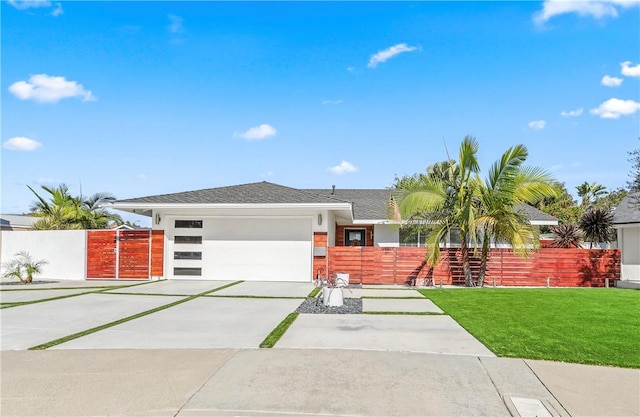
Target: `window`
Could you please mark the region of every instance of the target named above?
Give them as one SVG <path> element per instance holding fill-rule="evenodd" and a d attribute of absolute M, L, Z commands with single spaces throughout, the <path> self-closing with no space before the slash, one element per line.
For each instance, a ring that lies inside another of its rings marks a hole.
<path fill-rule="evenodd" d="M 189 267 L 175 267 L 174 270 L 174 275 L 179 276 L 201 276 L 201 268 Z"/>
<path fill-rule="evenodd" d="M 345 236 L 344 241 L 344 246 L 366 246 L 366 229 L 345 229 L 344 232 Z"/>
<path fill-rule="evenodd" d="M 201 260 L 202 258 L 202 252 L 195 252 L 179 251 L 175 251 L 174 254 L 174 259 L 179 260 L 179 259 L 188 260 Z"/>
<path fill-rule="evenodd" d="M 426 238 L 429 231 L 427 227 L 423 225 L 419 225 L 407 225 L 400 228 L 399 232 L 400 246 L 405 246 L 424 247 L 426 243 Z"/>
<path fill-rule="evenodd" d="M 202 244 L 202 236 L 175 236 L 173 241 L 177 244 Z"/>
<path fill-rule="evenodd" d="M 201 220 L 175 220 L 175 228 L 202 228 L 203 226 L 203 221 Z"/>

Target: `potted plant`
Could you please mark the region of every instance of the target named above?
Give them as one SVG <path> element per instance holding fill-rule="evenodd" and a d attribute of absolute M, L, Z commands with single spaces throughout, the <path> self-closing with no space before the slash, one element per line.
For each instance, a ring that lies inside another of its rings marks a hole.
<path fill-rule="evenodd" d="M 326 275 L 323 268 L 319 269 L 315 285 L 322 288 L 322 302 L 325 306 L 334 307 L 340 307 L 344 305 L 344 299 L 343 288 L 348 288 L 349 283 L 348 280 L 348 274 L 343 272 Z"/>
<path fill-rule="evenodd" d="M 4 277 L 12 278 L 17 278 L 24 284 L 31 284 L 33 280 L 33 275 L 42 273 L 42 268 L 47 262 L 43 260 L 34 260 L 28 252 L 24 251 L 20 251 L 14 255 L 16 257 L 4 265 L 5 269 Z"/>

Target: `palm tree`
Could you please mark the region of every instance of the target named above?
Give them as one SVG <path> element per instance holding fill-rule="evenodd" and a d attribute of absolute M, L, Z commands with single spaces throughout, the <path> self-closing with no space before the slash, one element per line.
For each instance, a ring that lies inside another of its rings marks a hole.
<path fill-rule="evenodd" d="M 427 262 L 433 266 L 440 260 L 440 245 L 453 229 L 460 233 L 461 247 L 461 259 L 466 286 L 472 286 L 473 282 L 469 259 L 469 243 L 476 244 L 477 234 L 477 227 L 475 217 L 477 210 L 476 189 L 478 184 L 474 177 L 479 171 L 479 165 L 477 157 L 478 143 L 476 139 L 470 136 L 466 136 L 461 143 L 458 161 L 454 164 L 440 164 L 439 175 L 431 175 L 407 188 L 399 190 L 399 200 L 396 205 L 395 219 L 408 219 L 417 213 L 425 220 L 434 225 L 426 240 L 427 250 Z"/>
<path fill-rule="evenodd" d="M 528 156 L 528 149 L 523 145 L 518 145 L 508 149 L 490 168 L 485 182 L 478 185 L 480 205 L 480 212 L 477 220 L 482 238 L 481 262 L 477 282 L 477 286 L 483 286 L 486 274 L 490 241 L 505 241 L 511 245 L 516 253 L 526 256 L 533 249 L 539 247 L 538 231 L 536 227 L 532 226 L 526 215 L 518 209 L 519 205 L 525 203 L 534 203 L 543 199 L 556 196 L 556 192 L 550 175 L 539 168 L 527 167 L 522 166 Z"/>
<path fill-rule="evenodd" d="M 18 278 L 22 283 L 27 284 L 32 283 L 34 275 L 42 272 L 42 267 L 48 262 L 44 260 L 34 260 L 28 252 L 24 251 L 17 252 L 14 259 L 4 265 L 6 271 L 2 276 Z M 23 278 L 23 270 L 25 275 Z"/>
<path fill-rule="evenodd" d="M 430 170 L 428 180 L 416 187 L 405 190 L 398 205 L 399 217 L 410 218 L 415 212 L 435 226 L 427 238 L 427 261 L 434 266 L 440 257 L 440 244 L 452 230 L 459 230 L 461 239 L 461 259 L 466 286 L 483 285 L 486 272 L 490 241 L 504 240 L 512 245 L 517 252 L 525 254 L 538 243 L 536 228 L 531 225 L 525 214 L 518 210 L 518 204 L 535 202 L 556 195 L 550 176 L 541 169 L 521 166 L 528 156 L 527 147 L 520 145 L 510 148 L 491 167 L 485 182 L 480 181 L 477 157 L 478 144 L 474 138 L 467 136 L 462 143 L 458 162 L 448 161 L 435 165 L 440 168 Z M 469 259 L 469 245 L 476 247 L 479 236 L 482 240 L 482 260 L 477 282 L 473 281 Z"/>
<path fill-rule="evenodd" d="M 585 181 L 584 183 L 576 187 L 578 192 L 578 196 L 582 198 L 582 206 L 586 208 L 591 206 L 596 203 L 599 198 L 604 196 L 608 193 L 605 186 L 594 182 L 590 184 Z"/>
<path fill-rule="evenodd" d="M 111 223 L 122 224 L 121 217 L 102 208 L 103 204 L 115 201 L 115 197 L 107 193 L 97 193 L 87 198 L 81 196 L 73 197 L 65 184 L 61 184 L 57 187 L 40 187 L 50 195 L 48 200 L 41 196 L 32 188 L 27 186 L 37 198 L 30 210 L 41 219 L 34 223 L 33 228 L 43 230 L 88 229 L 103 229 L 109 227 Z"/>

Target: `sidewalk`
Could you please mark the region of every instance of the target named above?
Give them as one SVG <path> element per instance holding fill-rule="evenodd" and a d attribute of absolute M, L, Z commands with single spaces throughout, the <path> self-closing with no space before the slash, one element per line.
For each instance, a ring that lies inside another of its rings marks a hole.
<path fill-rule="evenodd" d="M 82 416 L 111 415 L 177 416 L 255 415 L 299 415 L 490 416 L 525 415 L 541 405 L 551 416 L 640 416 L 640 370 L 587 366 L 543 361 L 420 353 L 303 349 L 236 349 L 108 350 L 1 351 L 1 415 L 55 415 Z"/>

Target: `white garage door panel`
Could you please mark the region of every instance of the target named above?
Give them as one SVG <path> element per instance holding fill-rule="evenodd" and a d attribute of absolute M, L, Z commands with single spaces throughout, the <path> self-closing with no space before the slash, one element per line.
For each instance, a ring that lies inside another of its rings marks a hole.
<path fill-rule="evenodd" d="M 232 242 L 233 245 L 215 241 L 205 253 L 207 258 L 203 260 L 203 277 L 213 277 L 217 279 L 234 280 L 267 281 L 299 281 L 306 282 L 310 280 L 310 270 L 311 244 L 307 242 L 299 242 L 269 245 L 264 242 L 257 243 L 253 242 Z"/>
<path fill-rule="evenodd" d="M 246 219 L 209 219 L 205 221 L 204 239 L 209 240 L 234 241 L 310 241 L 311 226 L 309 219 L 297 219 L 293 218 L 287 219 L 256 219 L 252 218 Z"/>
<path fill-rule="evenodd" d="M 204 245 L 203 260 L 203 264 L 213 264 L 217 265 L 242 263 L 240 264 L 253 263 L 265 265 L 282 265 L 299 264 L 308 265 L 308 259 L 311 254 L 311 242 L 224 242 L 218 241 L 216 242 L 208 242 Z"/>
<path fill-rule="evenodd" d="M 203 244 L 197 246 L 202 252 L 202 260 L 171 260 L 172 267 L 202 267 L 201 279 L 222 280 L 273 281 L 290 281 L 311 282 L 312 248 L 312 236 L 311 219 L 307 218 L 203 218 L 203 229 L 199 229 L 203 237 Z M 197 245 L 182 245 L 172 244 L 172 251 L 189 250 Z M 174 229 L 174 235 L 182 234 L 179 229 Z M 192 279 L 196 277 L 177 276 L 174 278 L 185 278 Z"/>

